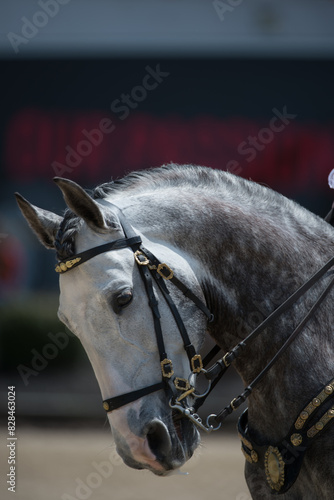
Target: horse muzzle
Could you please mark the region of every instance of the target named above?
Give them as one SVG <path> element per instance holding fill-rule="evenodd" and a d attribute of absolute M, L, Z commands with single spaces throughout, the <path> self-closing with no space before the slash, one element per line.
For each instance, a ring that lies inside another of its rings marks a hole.
<path fill-rule="evenodd" d="M 162 476 L 167 475 L 173 471 L 178 469 L 192 456 L 195 449 L 199 443 L 199 433 L 188 419 L 179 418 L 166 425 L 160 418 L 155 418 L 145 425 L 141 437 L 130 432 L 126 435 L 121 436 L 115 431 L 114 435 L 118 453 L 122 458 L 125 464 L 136 469 L 147 469 L 158 475 Z"/>

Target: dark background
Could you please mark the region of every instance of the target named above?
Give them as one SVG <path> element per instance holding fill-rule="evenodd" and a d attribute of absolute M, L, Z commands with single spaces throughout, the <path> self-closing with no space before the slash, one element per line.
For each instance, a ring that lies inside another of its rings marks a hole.
<path fill-rule="evenodd" d="M 116 125 L 116 130 L 103 138 L 103 146 L 117 147 L 116 159 L 111 152 L 103 157 L 102 168 L 94 167 L 94 162 L 85 159 L 72 171 L 63 175 L 82 183 L 87 189 L 125 174 L 133 169 L 154 167 L 166 162 L 197 163 L 216 168 L 225 169 L 231 159 L 240 162 L 240 175 L 264 183 L 299 202 L 322 217 L 330 208 L 332 196 L 326 179 L 333 165 L 334 99 L 331 92 L 334 87 L 334 66 L 332 60 L 216 58 L 79 59 L 73 60 L 9 60 L 1 62 L 5 77 L 3 84 L 0 122 L 1 138 L 1 202 L 5 215 L 0 219 L 4 226 L 1 233 L 5 233 L 13 221 L 25 233 L 25 223 L 19 215 L 13 196 L 14 191 L 19 191 L 35 204 L 60 213 L 64 207 L 61 196 L 51 180 L 55 173 L 50 160 L 65 161 L 65 144 L 74 148 L 83 136 L 73 137 L 71 125 L 65 130 L 63 144 L 56 149 L 51 126 L 46 138 L 52 142 L 46 162 L 39 166 L 35 160 L 45 145 L 45 129 L 33 117 L 43 114 L 45 123 L 60 115 L 73 121 L 77 118 L 89 130 L 100 121 L 93 116 L 110 118 Z M 22 285 L 35 289 L 57 289 L 57 278 L 52 267 L 53 259 L 28 232 L 21 241 L 26 262 L 21 278 Z M 141 83 L 148 67 L 158 66 L 170 75 L 130 112 L 123 124 L 110 108 L 111 103 Z M 267 127 L 273 114 L 273 108 L 297 115 L 283 131 L 274 135 L 272 142 L 249 163 L 237 151 L 238 145 L 250 136 L 254 137 L 262 127 Z M 160 145 L 146 132 L 147 149 L 153 151 L 148 164 L 143 157 L 136 157 L 135 141 L 148 117 L 158 125 L 164 124 L 164 131 L 172 131 L 175 124 L 189 130 L 184 146 L 173 147 L 170 136 Z M 23 158 L 28 146 L 20 141 L 20 123 L 24 123 L 35 137 L 34 158 L 25 165 L 16 159 Z M 195 121 L 201 125 L 199 136 L 204 138 L 201 151 L 195 150 L 197 135 L 189 142 Z M 29 265 L 35 254 L 46 266 L 42 273 Z M 223 134 L 212 135 L 216 123 L 224 127 L 229 135 L 233 129 L 232 141 Z M 125 126 L 130 130 L 128 135 L 122 130 Z M 28 112 L 30 120 L 23 117 Z M 313 140 L 314 148 L 308 150 Z"/>

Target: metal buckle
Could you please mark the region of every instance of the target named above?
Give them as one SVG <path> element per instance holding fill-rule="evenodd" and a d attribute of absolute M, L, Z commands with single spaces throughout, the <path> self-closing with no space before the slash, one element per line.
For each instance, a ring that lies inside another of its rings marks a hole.
<path fill-rule="evenodd" d="M 159 275 L 166 280 L 169 280 L 173 278 L 174 274 L 170 267 L 166 264 L 165 263 L 161 263 L 157 266 L 156 270 Z M 164 269 L 166 269 L 169 273 L 170 274 L 166 275 L 161 271 Z M 155 267 L 156 266 L 152 267 L 154 269 Z"/>
<path fill-rule="evenodd" d="M 137 250 L 134 254 L 135 261 L 136 261 L 138 265 L 144 266 L 149 264 L 149 260 L 143 252 L 139 250 Z M 139 257 L 141 254 L 144 258 L 145 259 L 141 261 L 139 258 Z"/>
<path fill-rule="evenodd" d="M 176 388 L 183 391 L 187 391 L 189 390 L 191 386 L 190 382 L 186 379 L 176 377 L 174 381 L 174 384 Z"/>
<path fill-rule="evenodd" d="M 236 411 L 238 407 L 235 407 L 234 403 L 236 402 L 237 398 L 234 398 L 230 403 L 230 405 L 234 412 L 235 411 Z"/>
<path fill-rule="evenodd" d="M 231 352 L 227 352 L 223 357 L 222 359 L 226 367 L 229 367 L 231 363 L 229 363 L 226 359 L 226 358 L 230 353 Z"/>
<path fill-rule="evenodd" d="M 199 373 L 203 370 L 203 366 L 202 359 L 200 354 L 195 354 L 191 359 L 191 365 L 193 373 Z"/>
<path fill-rule="evenodd" d="M 142 266 L 146 266 L 147 265 L 150 270 L 156 270 L 159 275 L 166 280 L 169 280 L 173 278 L 174 274 L 170 267 L 167 264 L 163 263 L 158 264 L 158 266 L 152 264 L 151 265 L 149 260 L 147 257 L 141 250 L 137 250 L 134 254 L 135 261 L 136 261 L 138 265 Z M 164 274 L 163 271 L 165 269 L 167 270 L 169 274 Z M 139 256 L 143 256 L 144 258 L 145 259 L 141 260 L 140 261 Z"/>
<path fill-rule="evenodd" d="M 172 361 L 166 358 L 159 364 L 161 364 L 161 368 L 163 377 L 167 378 L 171 378 L 174 373 L 172 362 Z"/>
<path fill-rule="evenodd" d="M 183 393 L 178 397 L 176 401 L 179 402 L 181 401 L 191 394 L 195 392 L 195 387 L 192 387 L 190 383 L 187 379 L 176 377 L 174 380 L 174 384 L 177 389 L 183 391 Z"/>

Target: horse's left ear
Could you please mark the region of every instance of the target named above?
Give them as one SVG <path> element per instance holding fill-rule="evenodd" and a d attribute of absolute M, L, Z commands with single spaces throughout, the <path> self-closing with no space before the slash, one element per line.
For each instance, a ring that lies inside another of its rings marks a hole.
<path fill-rule="evenodd" d="M 94 229 L 104 230 L 108 229 L 102 212 L 98 204 L 85 192 L 83 188 L 71 180 L 57 177 L 54 177 L 54 181 L 62 191 L 67 206 L 78 216 L 85 220 L 88 225 Z"/>
<path fill-rule="evenodd" d="M 54 249 L 54 241 L 62 220 L 62 218 L 56 214 L 40 208 L 33 205 L 18 193 L 15 193 L 16 199 L 20 209 L 23 215 L 43 245 L 50 249 Z"/>

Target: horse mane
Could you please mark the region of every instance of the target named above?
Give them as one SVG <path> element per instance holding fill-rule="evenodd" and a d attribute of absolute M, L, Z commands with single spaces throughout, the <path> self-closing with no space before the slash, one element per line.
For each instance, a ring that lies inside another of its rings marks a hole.
<path fill-rule="evenodd" d="M 102 184 L 94 189 L 92 195 L 93 199 L 102 199 L 112 194 L 120 191 L 124 192 L 135 190 L 139 192 L 142 190 L 163 188 L 164 187 L 180 187 L 180 182 L 183 186 L 204 187 L 208 188 L 215 186 L 220 177 L 226 173 L 219 170 L 215 170 L 205 167 L 190 165 L 181 165 L 170 163 L 155 168 L 145 169 L 139 171 L 135 171 L 130 173 L 124 177 L 107 183 Z"/>
<path fill-rule="evenodd" d="M 224 200 L 228 203 L 238 204 L 245 212 L 260 213 L 266 212 L 270 218 L 277 220 L 293 218 L 293 226 L 302 233 L 306 230 L 312 229 L 316 231 L 320 218 L 295 202 L 268 188 L 221 170 L 191 165 L 182 165 L 171 163 L 159 167 L 132 172 L 122 178 L 102 184 L 87 192 L 93 199 L 98 200 L 104 199 L 115 194 L 124 193 L 128 195 L 165 189 L 182 188 L 188 190 L 202 191 L 212 199 Z M 55 246 L 58 260 L 63 260 L 75 254 L 75 237 L 83 221 L 68 209 L 64 213 L 64 217 L 55 240 Z M 328 225 L 328 231 L 333 231 Z"/>
<path fill-rule="evenodd" d="M 104 199 L 114 193 L 145 190 L 149 189 L 153 190 L 164 187 L 175 187 L 180 186 L 180 183 L 189 187 L 214 187 L 217 182 L 217 178 L 222 172 L 209 169 L 202 167 L 190 165 L 167 164 L 160 167 L 148 169 L 132 172 L 122 178 L 111 181 L 100 185 L 91 190 L 87 190 L 88 194 L 95 200 Z M 82 224 L 82 220 L 69 209 L 65 209 L 64 217 L 57 234 L 55 240 L 56 255 L 58 260 L 64 260 L 75 254 L 75 237 Z"/>

